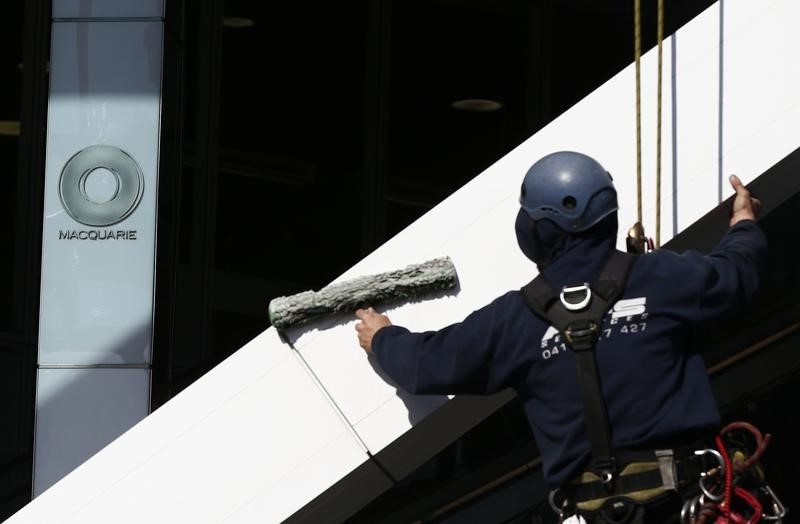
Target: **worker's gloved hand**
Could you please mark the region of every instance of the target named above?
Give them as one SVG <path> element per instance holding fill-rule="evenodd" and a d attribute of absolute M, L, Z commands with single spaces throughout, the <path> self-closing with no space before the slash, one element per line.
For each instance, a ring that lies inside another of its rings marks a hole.
<path fill-rule="evenodd" d="M 377 313 L 372 307 L 367 309 L 358 309 L 355 314 L 360 320 L 356 325 L 356 329 L 360 346 L 368 353 L 372 353 L 372 341 L 373 337 L 378 330 L 392 324 L 388 316 Z"/>
<path fill-rule="evenodd" d="M 728 178 L 732 187 L 737 192 L 733 203 L 732 214 L 729 225 L 732 227 L 740 220 L 755 220 L 760 206 L 760 202 L 757 198 L 753 198 L 736 175 L 732 175 Z"/>

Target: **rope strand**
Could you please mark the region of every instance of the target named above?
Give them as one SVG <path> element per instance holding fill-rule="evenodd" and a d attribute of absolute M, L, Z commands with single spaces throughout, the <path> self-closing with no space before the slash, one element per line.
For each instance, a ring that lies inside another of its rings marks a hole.
<path fill-rule="evenodd" d="M 634 0 L 634 7 L 635 65 L 636 89 L 636 178 L 637 210 L 637 219 L 640 224 L 642 221 L 642 205 L 641 160 L 641 74 L 640 66 L 641 48 L 641 9 L 640 0 Z"/>
<path fill-rule="evenodd" d="M 657 33 L 658 45 L 657 99 L 656 160 L 656 224 L 655 247 L 660 247 L 661 213 L 661 153 L 662 111 L 662 48 L 663 36 L 664 14 L 664 7 L 663 0 L 658 0 L 658 29 Z"/>
<path fill-rule="evenodd" d="M 656 145 L 656 224 L 655 245 L 657 249 L 661 244 L 660 234 L 661 228 L 661 194 L 662 140 L 662 94 L 664 5 L 663 0 L 658 0 L 658 16 L 657 39 L 658 46 L 657 85 Z M 635 71 L 636 89 L 636 178 L 637 220 L 639 224 L 643 223 L 642 202 L 642 150 L 641 127 L 641 0 L 634 0 Z"/>

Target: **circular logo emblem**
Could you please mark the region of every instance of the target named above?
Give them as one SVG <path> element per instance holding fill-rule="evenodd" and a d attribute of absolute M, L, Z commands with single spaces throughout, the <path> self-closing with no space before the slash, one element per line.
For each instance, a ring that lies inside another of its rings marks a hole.
<path fill-rule="evenodd" d="M 122 221 L 136 209 L 142 197 L 144 185 L 144 179 L 141 169 L 132 157 L 117 147 L 106 145 L 92 145 L 81 150 L 69 159 L 62 170 L 59 182 L 59 193 L 64 209 L 73 219 L 87 226 L 100 227 L 110 226 Z"/>

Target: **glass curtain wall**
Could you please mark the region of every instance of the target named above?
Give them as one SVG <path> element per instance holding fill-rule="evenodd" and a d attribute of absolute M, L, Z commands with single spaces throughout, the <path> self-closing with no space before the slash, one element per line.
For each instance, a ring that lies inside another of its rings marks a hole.
<path fill-rule="evenodd" d="M 181 70 L 179 107 L 165 107 L 166 127 L 174 119 L 174 139 L 181 151 L 160 177 L 172 176 L 176 194 L 169 207 L 177 214 L 173 229 L 177 250 L 171 318 L 174 322 L 160 377 L 170 397 L 268 326 L 266 307 L 272 297 L 322 287 L 631 62 L 633 50 L 633 8 L 591 2 L 438 0 L 366 0 L 335 4 L 295 2 L 281 4 L 235 0 L 169 1 L 167 47 L 179 50 L 172 67 Z M 682 0 L 668 11 L 667 31 L 676 28 L 704 7 Z M 646 47 L 655 44 L 655 1 L 644 3 L 643 28 Z M 167 246 L 161 242 L 161 259 Z"/>
<path fill-rule="evenodd" d="M 156 340 L 156 387 L 164 390 L 160 402 L 177 393 L 270 325 L 265 309 L 272 298 L 324 286 L 630 63 L 633 58 L 633 9 L 629 4 L 595 2 L 438 0 L 359 0 L 345 3 L 249 2 L 242 0 L 173 0 L 168 3 L 168 24 L 180 74 L 179 105 L 165 108 L 179 152 L 169 169 L 161 169 L 161 180 L 170 175 L 176 194 L 169 204 L 176 216 L 170 230 L 175 242 L 174 279 L 159 287 L 157 294 L 174 297 L 162 305 L 171 331 Z M 516 403 L 511 403 L 355 518 L 354 522 L 370 522 L 410 504 L 421 492 L 501 461 L 522 464 L 536 456 L 527 425 Z M 713 2 L 670 1 L 665 30 L 667 35 Z M 656 1 L 643 2 L 643 50 L 656 44 Z M 497 441 L 498 429 L 516 439 Z M 160 259 L 171 245 L 160 242 Z M 428 501 L 428 511 L 443 501 Z"/>

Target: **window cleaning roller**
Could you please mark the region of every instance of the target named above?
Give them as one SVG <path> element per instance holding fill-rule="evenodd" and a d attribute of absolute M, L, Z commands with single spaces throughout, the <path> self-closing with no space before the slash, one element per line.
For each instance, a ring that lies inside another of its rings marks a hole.
<path fill-rule="evenodd" d="M 403 269 L 377 274 L 358 277 L 345 281 L 331 284 L 318 291 L 306 291 L 290 296 L 274 298 L 269 304 L 268 309 L 270 323 L 279 330 L 300 324 L 321 316 L 335 313 L 352 312 L 360 308 L 401 301 L 419 299 L 432 292 L 449 290 L 457 285 L 458 280 L 455 268 L 449 257 L 442 257 L 418 264 L 410 265 Z"/>

